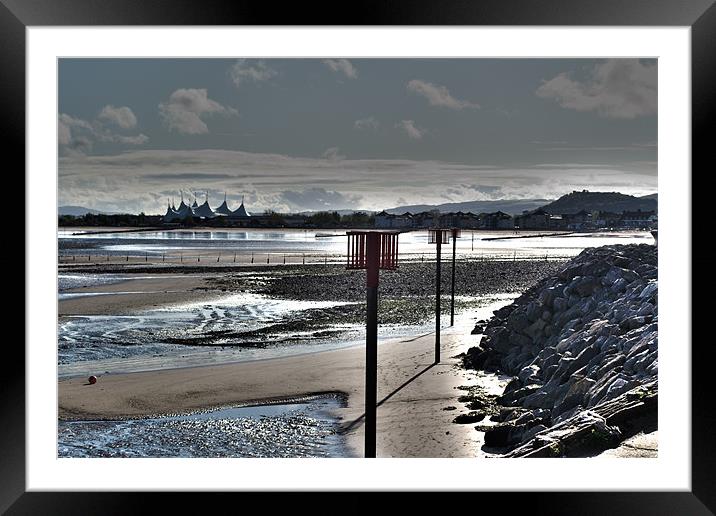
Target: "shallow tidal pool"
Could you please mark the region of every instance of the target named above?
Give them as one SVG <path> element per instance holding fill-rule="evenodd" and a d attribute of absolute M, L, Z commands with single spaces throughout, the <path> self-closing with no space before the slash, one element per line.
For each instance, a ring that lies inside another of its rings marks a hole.
<path fill-rule="evenodd" d="M 58 421 L 58 457 L 178 457 L 189 458 L 312 457 L 348 457 L 349 453 L 343 437 L 338 432 L 338 420 L 334 412 L 343 405 L 339 397 L 325 396 L 298 403 L 280 404 L 220 409 L 216 411 L 174 416 L 116 421 Z"/>

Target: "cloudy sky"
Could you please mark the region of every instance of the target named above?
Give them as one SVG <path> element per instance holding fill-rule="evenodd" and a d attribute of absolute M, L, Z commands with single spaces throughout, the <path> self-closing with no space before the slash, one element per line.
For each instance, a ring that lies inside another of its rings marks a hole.
<path fill-rule="evenodd" d="M 178 204 L 181 190 L 186 197 L 208 191 L 210 204 L 218 206 L 226 192 L 231 209 L 245 196 L 248 211 L 295 211 L 329 209 L 380 209 L 409 204 L 528 198 L 555 198 L 576 189 L 615 191 L 638 195 L 657 192 L 657 60 L 522 59 L 60 59 L 58 100 L 59 204 L 84 206 L 105 211 L 164 213 L 168 197 Z"/>

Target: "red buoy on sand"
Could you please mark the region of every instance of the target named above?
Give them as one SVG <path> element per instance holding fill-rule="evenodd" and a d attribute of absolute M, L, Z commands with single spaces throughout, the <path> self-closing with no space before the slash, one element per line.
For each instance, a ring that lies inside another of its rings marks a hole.
<path fill-rule="evenodd" d="M 88 382 L 91 384 L 95 384 L 97 381 L 97 377 L 93 375 L 88 378 Z"/>

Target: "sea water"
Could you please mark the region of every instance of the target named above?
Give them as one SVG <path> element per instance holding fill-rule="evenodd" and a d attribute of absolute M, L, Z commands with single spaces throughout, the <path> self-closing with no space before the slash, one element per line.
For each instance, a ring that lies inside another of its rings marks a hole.
<path fill-rule="evenodd" d="M 96 234 L 85 232 L 61 231 L 58 236 L 60 256 L 80 255 L 149 255 L 155 258 L 159 255 L 182 252 L 188 254 L 202 252 L 211 255 L 252 252 L 258 255 L 268 253 L 345 255 L 347 243 L 346 230 L 331 230 L 331 236 L 321 236 L 325 231 L 294 229 L 280 229 L 178 230 L 147 232 L 123 232 Z M 459 257 L 518 257 L 522 258 L 565 257 L 575 256 L 585 248 L 607 245 L 634 243 L 653 244 L 654 240 L 649 231 L 637 231 L 574 233 L 551 237 L 516 238 L 494 239 L 498 237 L 512 237 L 536 232 L 493 231 L 463 230 L 461 238 L 457 239 L 456 250 Z M 429 243 L 427 230 L 417 230 L 400 234 L 399 251 L 402 257 L 411 259 L 434 255 L 435 246 Z"/>
<path fill-rule="evenodd" d="M 300 330 L 284 332 L 276 339 L 266 339 L 257 347 L 256 340 L 243 342 L 240 333 L 269 327 L 273 324 L 291 320 L 296 313 L 311 309 L 326 308 L 348 304 L 344 302 L 282 300 L 256 294 L 243 293 L 223 296 L 211 301 L 189 302 L 140 312 L 129 315 L 89 315 L 63 316 L 58 323 L 58 372 L 60 377 L 90 374 L 116 373 L 213 364 L 268 358 L 346 347 L 355 344 L 350 338 L 316 338 Z M 348 336 L 359 331 L 359 324 L 334 325 L 331 329 Z M 201 339 L 201 345 L 192 345 L 194 338 Z"/>
<path fill-rule="evenodd" d="M 241 457 L 348 457 L 349 453 L 344 437 L 338 433 L 338 420 L 333 412 L 343 404 L 339 397 L 324 396 L 311 399 L 306 402 L 220 409 L 216 411 L 174 416 L 116 421 L 59 421 L 58 426 L 58 457 L 218 457 L 222 458 Z"/>

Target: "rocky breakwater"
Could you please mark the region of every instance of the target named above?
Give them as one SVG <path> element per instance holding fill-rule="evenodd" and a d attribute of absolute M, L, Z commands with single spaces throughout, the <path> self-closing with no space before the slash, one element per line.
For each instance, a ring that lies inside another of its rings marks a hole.
<path fill-rule="evenodd" d="M 566 264 L 561 271 L 542 280 L 509 305 L 497 311 L 487 324 L 478 324 L 474 332 L 485 334 L 478 347 L 471 348 L 463 358 L 465 367 L 499 372 L 514 376 L 498 399 L 500 413 L 490 418 L 494 424 L 477 428 L 485 431 L 485 445 L 510 457 L 590 456 L 615 446 L 637 432 L 656 430 L 658 357 L 657 248 L 650 245 L 617 245 L 588 249 Z"/>

